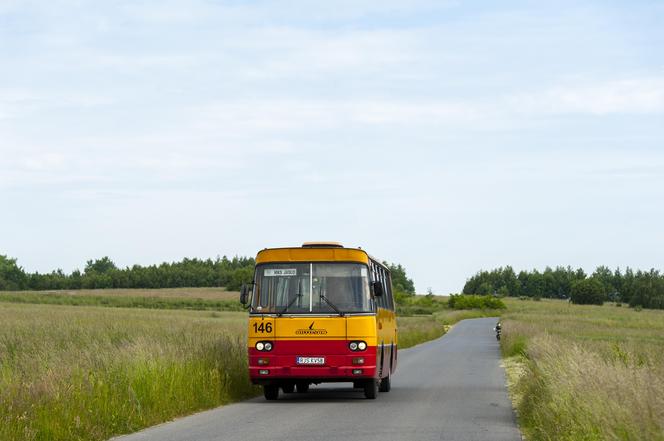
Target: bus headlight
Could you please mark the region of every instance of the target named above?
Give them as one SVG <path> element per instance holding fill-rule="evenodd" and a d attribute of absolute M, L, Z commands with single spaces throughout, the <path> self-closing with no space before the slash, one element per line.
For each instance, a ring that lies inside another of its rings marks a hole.
<path fill-rule="evenodd" d="M 351 351 L 363 351 L 367 349 L 367 345 L 366 342 L 362 341 L 351 341 L 348 346 Z"/>
<path fill-rule="evenodd" d="M 273 348 L 273 343 L 268 341 L 258 341 L 255 346 L 256 350 L 261 351 L 271 351 Z"/>

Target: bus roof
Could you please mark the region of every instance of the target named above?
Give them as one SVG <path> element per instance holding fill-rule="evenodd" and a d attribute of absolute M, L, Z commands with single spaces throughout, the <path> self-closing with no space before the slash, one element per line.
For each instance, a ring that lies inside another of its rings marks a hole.
<path fill-rule="evenodd" d="M 267 248 L 259 251 L 256 257 L 256 264 L 275 262 L 332 262 L 336 261 L 353 262 L 368 264 L 370 260 L 384 266 L 381 262 L 367 254 L 367 252 L 359 248 L 345 248 L 341 244 L 335 243 L 307 242 L 301 247 Z"/>

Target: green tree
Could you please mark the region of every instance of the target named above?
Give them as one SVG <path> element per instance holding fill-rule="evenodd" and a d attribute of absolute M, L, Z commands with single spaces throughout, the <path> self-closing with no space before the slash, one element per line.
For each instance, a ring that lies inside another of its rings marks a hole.
<path fill-rule="evenodd" d="M 391 273 L 392 283 L 393 287 L 396 292 L 404 293 L 408 295 L 415 295 L 415 288 L 413 280 L 407 277 L 406 271 L 404 267 L 400 264 L 392 264 L 385 262 L 384 263 L 389 269 Z"/>
<path fill-rule="evenodd" d="M 664 308 L 664 277 L 657 271 L 653 269 L 647 272 L 643 271 L 637 271 L 635 279 L 634 293 L 630 300 L 630 306 L 641 306 L 647 308 Z"/>
<path fill-rule="evenodd" d="M 109 272 L 113 270 L 117 270 L 117 268 L 112 260 L 107 256 L 105 256 L 100 259 L 94 260 L 88 260 L 85 269 L 85 274 L 91 273 L 104 274 Z"/>
<path fill-rule="evenodd" d="M 230 280 L 226 287 L 230 290 L 236 291 L 240 289 L 243 283 L 248 283 L 252 281 L 253 277 L 253 268 L 249 267 L 242 267 L 240 268 L 234 269 L 230 276 Z"/>
<path fill-rule="evenodd" d="M 610 300 L 616 300 L 617 289 L 615 285 L 614 274 L 608 267 L 604 266 L 599 266 L 593 273 L 591 277 L 601 282 L 604 288 L 604 290 Z"/>
<path fill-rule="evenodd" d="M 526 291 L 528 296 L 533 297 L 542 297 L 544 290 L 544 278 L 543 274 L 536 270 L 533 270 L 529 275 L 526 282 Z"/>
<path fill-rule="evenodd" d="M 521 287 L 516 275 L 512 267 L 507 265 L 502 272 L 502 277 L 503 285 L 497 291 L 503 295 L 516 296 L 520 295 L 520 291 Z"/>
<path fill-rule="evenodd" d="M 571 299 L 574 304 L 591 304 L 602 305 L 606 298 L 605 290 L 603 284 L 599 280 L 592 278 L 580 280 L 575 281 L 572 285 Z"/>
<path fill-rule="evenodd" d="M 0 255 L 0 290 L 15 290 L 24 289 L 28 278 L 27 277 L 23 269 L 17 265 L 16 259 L 11 259 L 4 255 Z"/>
<path fill-rule="evenodd" d="M 488 295 L 493 293 L 494 289 L 492 285 L 488 282 L 485 282 L 481 283 L 476 293 L 474 294 L 484 295 Z"/>

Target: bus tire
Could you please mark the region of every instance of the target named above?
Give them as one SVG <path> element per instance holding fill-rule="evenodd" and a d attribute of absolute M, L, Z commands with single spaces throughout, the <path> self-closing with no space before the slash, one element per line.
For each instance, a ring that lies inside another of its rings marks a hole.
<path fill-rule="evenodd" d="M 296 385 L 297 393 L 307 393 L 309 389 L 309 383 L 305 382 L 297 382 Z"/>
<path fill-rule="evenodd" d="M 387 377 L 383 378 L 380 382 L 379 391 L 382 392 L 389 392 L 391 389 L 391 377 L 389 374 Z"/>
<path fill-rule="evenodd" d="M 278 399 L 279 391 L 279 387 L 276 385 L 264 385 L 263 388 L 264 396 L 266 400 L 276 400 Z"/>
<path fill-rule="evenodd" d="M 290 394 L 288 393 L 293 393 L 295 389 L 295 384 L 293 383 L 286 383 L 281 386 L 284 393 Z"/>
<path fill-rule="evenodd" d="M 377 398 L 379 386 L 378 385 L 378 381 L 374 379 L 370 379 L 372 380 L 367 380 L 364 384 L 364 392 L 365 398 L 370 399 L 375 399 Z"/>

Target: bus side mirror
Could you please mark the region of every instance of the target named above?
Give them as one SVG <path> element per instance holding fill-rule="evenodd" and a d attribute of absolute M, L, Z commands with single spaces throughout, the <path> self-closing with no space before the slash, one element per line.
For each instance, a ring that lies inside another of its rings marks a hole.
<path fill-rule="evenodd" d="M 248 300 L 249 290 L 249 289 L 248 285 L 244 284 L 242 284 L 240 292 L 240 302 L 242 305 L 246 305 Z"/>
<path fill-rule="evenodd" d="M 380 281 L 377 281 L 373 282 L 373 287 L 374 295 L 377 297 L 381 297 L 383 294 L 383 287 L 381 282 Z"/>

